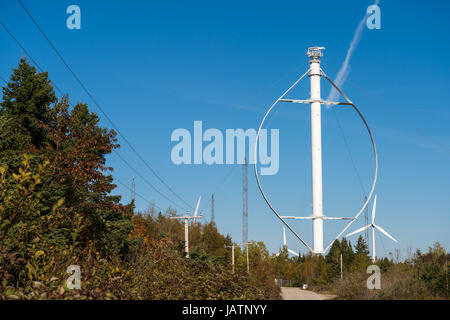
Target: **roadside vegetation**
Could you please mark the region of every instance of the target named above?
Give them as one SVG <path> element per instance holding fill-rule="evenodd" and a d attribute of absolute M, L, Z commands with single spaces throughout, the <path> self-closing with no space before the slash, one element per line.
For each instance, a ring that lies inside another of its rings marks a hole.
<path fill-rule="evenodd" d="M 268 252 L 262 243 L 250 244 L 251 274 L 247 274 L 244 257 L 240 250 L 236 250 L 237 266 L 234 274 L 230 269 L 230 250 L 223 246 L 232 244 L 232 239 L 219 234 L 214 223 L 205 225 L 197 224 L 190 226 L 191 259 L 184 258 L 184 228 L 182 223 L 167 218 L 177 213 L 169 207 L 164 213 L 151 208 L 145 213 L 135 212 L 134 203 L 122 204 L 119 197 L 111 194 L 115 187 L 111 174 L 114 169 L 107 166 L 105 157 L 118 147 L 115 131 L 100 127 L 98 115 L 89 111 L 86 104 L 78 103 L 71 108 L 68 95 L 58 100 L 46 73 L 38 73 L 23 57 L 11 76 L 8 84 L 3 87 L 3 96 L 0 106 L 0 298 L 15 299 L 279 299 L 279 289 L 274 282 L 274 270 L 267 260 Z M 80 265 L 81 277 L 81 290 L 70 290 L 66 285 L 67 275 L 66 270 L 69 265 Z"/>
<path fill-rule="evenodd" d="M 402 261 L 397 252 L 397 257 L 378 259 L 375 264 L 381 269 L 381 289 L 368 290 L 367 281 L 371 274 L 366 273 L 367 267 L 372 264 L 366 244 L 361 235 L 354 247 L 344 238 L 340 241 L 335 242 L 326 257 L 309 255 L 296 258 L 289 258 L 286 250 L 282 251 L 280 255 L 275 258 L 276 272 L 278 278 L 293 280 L 293 286 L 300 287 L 304 284 L 308 284 L 308 288 L 315 291 L 334 295 L 338 299 L 449 299 L 448 283 L 449 279 L 449 272 L 448 265 L 449 255 L 440 244 L 436 242 L 425 254 L 418 250 Z M 341 280 L 340 259 L 341 253 L 343 258 L 342 267 L 343 271 Z"/>

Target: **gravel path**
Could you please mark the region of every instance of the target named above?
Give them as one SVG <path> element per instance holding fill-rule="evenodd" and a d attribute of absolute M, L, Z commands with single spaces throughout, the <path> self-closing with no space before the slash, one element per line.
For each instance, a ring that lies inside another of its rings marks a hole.
<path fill-rule="evenodd" d="M 320 294 L 319 294 L 312 291 L 304 290 L 294 287 L 281 287 L 281 296 L 283 300 L 324 300 L 331 299 L 334 297 L 330 295 Z"/>

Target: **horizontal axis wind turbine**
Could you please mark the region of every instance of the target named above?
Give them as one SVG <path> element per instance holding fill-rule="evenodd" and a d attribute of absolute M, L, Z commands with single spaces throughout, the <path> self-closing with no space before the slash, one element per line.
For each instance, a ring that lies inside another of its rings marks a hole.
<path fill-rule="evenodd" d="M 379 230 L 381 232 L 387 236 L 389 238 L 395 242 L 399 242 L 397 240 L 388 233 L 384 229 L 379 226 L 375 224 L 375 220 L 376 204 L 377 196 L 375 195 L 374 199 L 374 203 L 372 211 L 372 217 L 371 224 L 367 225 L 348 234 L 347 233 L 347 237 L 358 233 L 364 231 L 369 228 L 372 228 L 372 262 L 375 263 L 376 261 L 376 255 L 375 236 L 375 229 Z"/>
<path fill-rule="evenodd" d="M 198 216 L 198 210 L 201 198 L 201 195 L 198 199 L 195 211 L 193 216 L 189 216 L 189 211 L 187 211 L 185 216 L 178 216 L 168 217 L 171 219 L 175 219 L 184 220 L 185 236 L 185 248 L 186 258 L 189 258 L 189 219 L 192 219 L 194 224 L 195 223 L 195 219 L 198 219 L 203 217 L 202 215 Z"/>

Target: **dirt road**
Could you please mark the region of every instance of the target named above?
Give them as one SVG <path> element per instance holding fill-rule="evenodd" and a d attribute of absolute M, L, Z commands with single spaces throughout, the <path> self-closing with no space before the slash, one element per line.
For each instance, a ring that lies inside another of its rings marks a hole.
<path fill-rule="evenodd" d="M 281 287 L 281 295 L 283 300 L 324 300 L 331 299 L 334 297 L 330 295 L 320 294 L 314 292 L 293 287 Z"/>

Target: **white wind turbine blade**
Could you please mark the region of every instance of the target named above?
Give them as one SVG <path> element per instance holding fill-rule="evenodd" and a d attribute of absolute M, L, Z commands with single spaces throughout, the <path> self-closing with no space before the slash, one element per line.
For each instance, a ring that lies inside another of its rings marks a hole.
<path fill-rule="evenodd" d="M 286 246 L 287 245 L 286 242 L 286 236 L 285 227 L 283 227 L 283 245 Z"/>
<path fill-rule="evenodd" d="M 348 234 L 347 233 L 347 237 L 363 231 L 370 227 L 372 225 L 367 225 Z"/>
<path fill-rule="evenodd" d="M 377 195 L 375 195 L 374 200 L 374 202 L 372 212 L 372 224 L 374 224 L 375 219 L 376 207 Z"/>
<path fill-rule="evenodd" d="M 198 210 L 200 201 L 201 200 L 201 196 L 199 196 L 195 210 L 194 215 L 194 217 L 197 217 Z"/>
<path fill-rule="evenodd" d="M 290 249 L 288 249 L 288 252 L 298 257 L 300 255 L 298 253 Z"/>
<path fill-rule="evenodd" d="M 383 233 L 388 237 L 395 242 L 399 242 L 389 234 L 383 229 L 377 225 L 375 225 L 373 226 L 379 230 L 379 231 Z"/>

